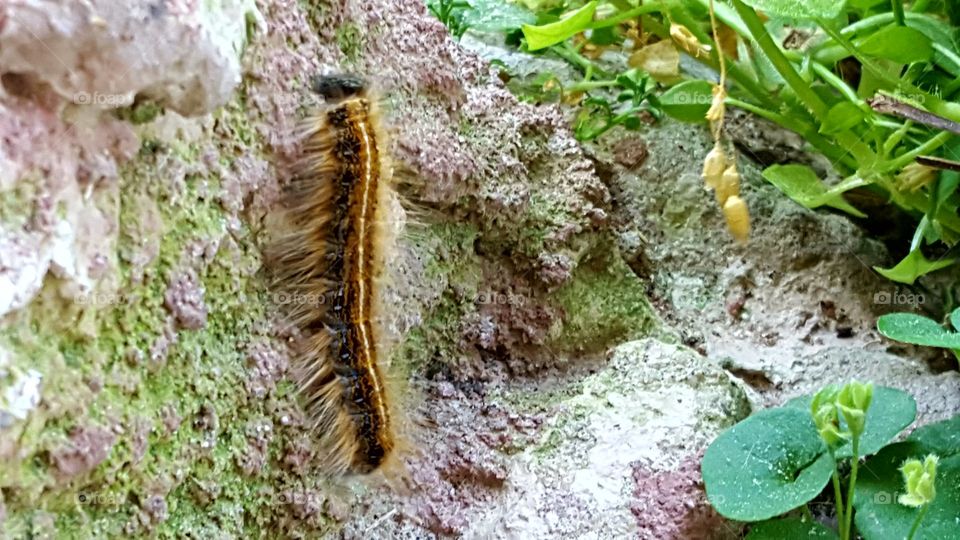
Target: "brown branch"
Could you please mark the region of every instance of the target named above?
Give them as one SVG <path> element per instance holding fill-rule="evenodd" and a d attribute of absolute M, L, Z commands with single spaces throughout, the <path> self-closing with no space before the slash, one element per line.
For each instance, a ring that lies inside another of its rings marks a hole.
<path fill-rule="evenodd" d="M 882 114 L 888 114 L 911 120 L 919 123 L 937 128 L 942 130 L 960 134 L 960 123 L 955 122 L 920 109 L 886 95 L 878 95 L 873 98 L 866 101 L 872 109 Z"/>
<path fill-rule="evenodd" d="M 945 170 L 960 171 L 960 162 L 932 156 L 918 156 L 915 161 L 922 165 L 938 169 Z"/>

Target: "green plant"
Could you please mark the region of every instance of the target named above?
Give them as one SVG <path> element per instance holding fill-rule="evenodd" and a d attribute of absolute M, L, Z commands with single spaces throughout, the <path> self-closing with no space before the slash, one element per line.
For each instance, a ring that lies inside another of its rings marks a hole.
<path fill-rule="evenodd" d="M 798 397 L 781 407 L 757 412 L 720 435 L 708 448 L 701 464 L 708 500 L 723 517 L 752 523 L 748 540 L 781 540 L 785 538 L 826 538 L 882 540 L 893 538 L 949 538 L 956 530 L 954 521 L 960 510 L 960 440 L 957 436 L 960 417 L 920 428 L 901 443 L 887 444 L 916 419 L 916 405 L 912 397 L 899 390 L 854 382 L 841 387 L 828 386 L 812 396 Z M 833 497 L 837 530 L 815 521 L 807 505 L 826 491 Z M 861 459 L 871 456 L 861 467 Z"/>
<path fill-rule="evenodd" d="M 951 350 L 960 361 L 960 308 L 956 308 L 949 316 L 950 323 L 956 331 L 952 332 L 932 319 L 912 313 L 895 313 L 881 316 L 877 323 L 878 331 L 886 337 L 906 343 L 934 347 L 946 348 Z"/>
<path fill-rule="evenodd" d="M 428 1 L 427 5 L 430 12 L 447 27 L 454 36 L 459 39 L 468 28 L 468 24 L 464 20 L 464 12 L 472 8 L 471 4 L 467 1 L 463 0 L 436 0 L 434 1 Z"/>
<path fill-rule="evenodd" d="M 533 22 L 536 18 L 528 10 L 503 0 L 427 0 L 426 4 L 430 12 L 447 27 L 458 40 L 469 28 L 482 32 L 506 33 L 518 28 L 523 24 Z"/>
<path fill-rule="evenodd" d="M 960 238 L 960 137 L 960 48 L 958 44 L 959 2 L 917 0 L 905 8 L 903 0 L 726 0 L 563 0 L 559 2 L 525 1 L 537 19 L 519 25 L 522 40 L 516 40 L 517 19 L 504 29 L 509 41 L 534 54 L 552 54 L 566 60 L 584 76 L 563 90 L 569 93 L 586 92 L 577 122 L 608 128 L 577 130 L 580 139 L 595 137 L 615 126 L 638 128 L 639 122 L 626 119 L 646 109 L 664 113 L 684 121 L 702 121 L 711 106 L 713 78 L 691 80 L 656 78 L 664 94 L 645 93 L 646 107 L 618 106 L 612 97 L 626 89 L 619 84 L 620 69 L 596 60 L 598 50 L 617 50 L 630 57 L 629 67 L 654 75 L 669 55 L 644 63 L 642 51 L 665 41 L 712 69 L 726 72 L 725 105 L 751 112 L 800 134 L 811 147 L 829 158 L 840 181 L 827 183 L 806 165 L 772 166 L 762 175 L 798 203 L 809 208 L 830 207 L 861 218 L 882 213 L 847 201 L 844 195 L 854 191 L 863 199 L 886 201 L 918 220 L 908 254 L 892 268 L 877 268 L 886 278 L 905 283 L 956 263 Z"/>
<path fill-rule="evenodd" d="M 616 77 L 609 86 L 618 86 L 622 89 L 615 99 L 617 103 L 625 104 L 625 107 L 616 108 L 606 99 L 599 97 L 588 97 L 582 104 L 582 108 L 577 117 L 574 132 L 578 139 L 585 140 L 596 138 L 614 127 L 621 125 L 628 129 L 635 130 L 640 128 L 642 122 L 638 112 L 649 111 L 655 119 L 660 113 L 655 106 L 657 102 L 653 94 L 654 85 L 646 74 L 633 68 Z"/>

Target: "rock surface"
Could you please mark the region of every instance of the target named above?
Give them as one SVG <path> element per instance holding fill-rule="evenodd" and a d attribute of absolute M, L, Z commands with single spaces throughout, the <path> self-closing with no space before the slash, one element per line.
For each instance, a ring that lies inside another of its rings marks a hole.
<path fill-rule="evenodd" d="M 928 362 L 890 354 L 872 330 L 878 306 L 870 300 L 887 286 L 868 271 L 887 255 L 843 217 L 803 211 L 746 173 L 756 228 L 749 248 L 732 246 L 710 195 L 702 191 L 698 174 L 707 134 L 668 122 L 640 134 L 613 133 L 585 151 L 572 137 L 564 111 L 517 101 L 483 59 L 454 42 L 419 0 L 300 2 L 295 0 L 130 2 L 128 10 L 109 10 L 106 2 L 63 3 L 27 0 L 0 6 L 0 477 L 0 537 L 245 536 L 379 538 L 488 537 L 515 538 L 725 538 L 737 536 L 705 503 L 698 473 L 699 455 L 717 433 L 752 410 L 855 374 L 916 392 L 924 422 L 957 412 L 956 371 L 936 372 Z M 404 475 L 358 482 L 326 478 L 288 374 L 290 331 L 275 313 L 277 300 L 265 284 L 261 252 L 270 235 L 266 224 L 298 150 L 295 126 L 319 100 L 308 90 L 311 76 L 341 70 L 369 75 L 382 100 L 402 198 L 418 202 L 391 265 L 389 328 L 398 336 L 391 376 L 408 382 L 402 405 L 409 413 Z"/>
<path fill-rule="evenodd" d="M 876 318 L 884 313 L 922 309 L 924 297 L 881 278 L 872 267 L 889 267 L 893 261 L 882 244 L 869 238 L 844 215 L 810 211 L 797 205 L 760 179 L 758 166 L 741 157 L 740 161 L 753 228 L 750 244 L 741 247 L 730 241 L 712 194 L 705 190 L 700 175 L 702 159 L 712 144 L 706 131 L 691 135 L 688 126 L 667 122 L 639 136 L 622 134 L 592 147 L 591 153 L 614 198 L 612 217 L 622 251 L 634 269 L 653 280 L 653 301 L 665 319 L 681 331 L 685 343 L 724 363 L 725 367 L 753 387 L 762 406 L 772 406 L 794 396 L 813 392 L 823 386 L 857 378 L 899 388 L 918 397 L 920 424 L 948 418 L 960 410 L 959 374 L 942 361 L 931 363 L 892 353 L 911 351 L 884 339 L 876 331 Z M 642 145 L 648 155 L 638 167 L 624 167 L 619 159 L 625 151 Z"/>

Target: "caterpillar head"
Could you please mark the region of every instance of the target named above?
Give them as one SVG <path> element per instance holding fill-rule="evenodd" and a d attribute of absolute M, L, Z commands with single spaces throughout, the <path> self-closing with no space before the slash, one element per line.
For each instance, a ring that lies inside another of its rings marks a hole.
<path fill-rule="evenodd" d="M 366 81 L 362 78 L 358 76 L 347 74 L 334 74 L 314 77 L 312 81 L 312 89 L 317 93 L 321 95 L 329 102 L 334 102 L 357 96 L 366 92 L 368 86 Z"/>

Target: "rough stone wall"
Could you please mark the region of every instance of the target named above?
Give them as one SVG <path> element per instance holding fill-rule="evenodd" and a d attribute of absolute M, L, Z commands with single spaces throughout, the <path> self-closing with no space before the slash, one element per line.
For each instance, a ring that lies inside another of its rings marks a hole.
<path fill-rule="evenodd" d="M 737 537 L 705 503 L 698 473 L 699 455 L 711 438 L 755 408 L 856 375 L 914 391 L 925 421 L 957 412 L 956 371 L 939 372 L 923 361 L 895 356 L 872 332 L 877 283 L 864 268 L 887 255 L 841 216 L 803 211 L 757 180 L 756 170 L 744 162 L 747 198 L 754 213 L 754 238 L 748 248 L 734 247 L 698 174 L 708 135 L 699 128 L 666 123 L 630 136 L 619 131 L 584 149 L 573 140 L 561 109 L 518 102 L 481 58 L 454 42 L 418 0 L 239 1 L 131 0 L 121 10 L 105 0 L 70 2 L 21 0 L 0 6 L 0 537 L 157 537 L 558 538 L 704 539 Z M 392 261 L 388 297 L 397 341 L 390 377 L 406 382 L 406 474 L 383 484 L 326 479 L 288 377 L 288 331 L 264 282 L 261 251 L 270 236 L 266 224 L 297 153 L 296 125 L 318 103 L 307 87 L 312 75 L 346 70 L 370 77 L 382 98 L 390 151 L 406 212 L 406 229 Z"/>
<path fill-rule="evenodd" d="M 81 537 L 148 534 L 202 537 L 262 534 L 266 530 L 297 537 L 335 530 L 363 509 L 339 484 L 325 481 L 286 373 L 290 354 L 260 267 L 268 216 L 297 152 L 296 124 L 318 101 L 307 89 L 311 75 L 345 70 L 370 76 L 383 98 L 397 173 L 414 216 L 398 249 L 390 296 L 398 309 L 393 323 L 401 339 L 393 364 L 398 377 L 411 378 L 410 407 L 429 426 L 454 413 L 456 437 L 447 429 L 409 435 L 423 450 L 410 457 L 409 506 L 396 518 L 443 535 L 463 530 L 455 511 L 463 500 L 489 500 L 506 479 L 499 439 L 459 440 L 485 404 L 486 385 L 567 365 L 582 354 L 596 356 L 619 341 L 656 328 L 640 282 L 615 253 L 606 221 L 609 194 L 571 136 L 558 109 L 518 103 L 480 59 L 460 49 L 417 0 L 358 2 L 133 1 L 124 10 L 107 1 L 64 4 L 37 0 L 0 5 L 0 194 L 0 397 L 0 525 L 8 536 L 57 536 L 70 530 Z M 510 414 L 500 432 L 521 447 L 537 441 L 537 421 Z"/>

